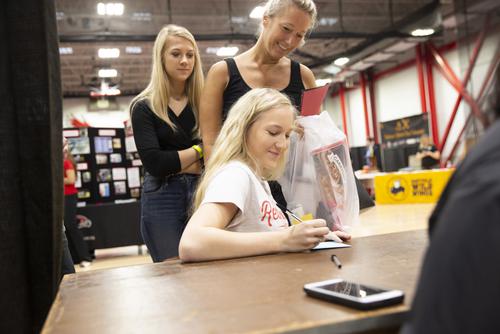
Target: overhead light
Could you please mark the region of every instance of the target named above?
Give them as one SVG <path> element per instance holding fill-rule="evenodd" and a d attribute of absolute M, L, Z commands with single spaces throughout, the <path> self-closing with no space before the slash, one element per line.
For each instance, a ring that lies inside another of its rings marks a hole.
<path fill-rule="evenodd" d="M 338 20 L 336 19 L 338 18 L 330 17 L 324 17 L 319 19 L 318 24 L 321 26 L 331 26 L 335 25 Z"/>
<path fill-rule="evenodd" d="M 216 54 L 217 56 L 222 57 L 230 57 L 236 55 L 239 50 L 239 48 L 237 47 L 221 47 L 217 50 Z"/>
<path fill-rule="evenodd" d="M 209 54 L 217 54 L 217 53 L 219 49 L 218 47 L 209 47 L 206 49 L 206 53 Z"/>
<path fill-rule="evenodd" d="M 97 11 L 98 15 L 115 16 L 119 16 L 123 15 L 124 11 L 124 7 L 123 3 L 98 3 L 97 6 Z"/>
<path fill-rule="evenodd" d="M 342 57 L 335 59 L 333 63 L 338 66 L 342 66 L 348 63 L 350 59 L 346 57 Z"/>
<path fill-rule="evenodd" d="M 152 14 L 148 12 L 134 12 L 132 15 L 131 19 L 133 20 L 140 21 L 151 21 L 152 17 Z"/>
<path fill-rule="evenodd" d="M 341 71 L 342 69 L 339 67 L 331 64 L 323 68 L 323 71 L 330 74 L 335 75 Z"/>
<path fill-rule="evenodd" d="M 315 80 L 316 86 L 323 86 L 332 82 L 332 79 L 330 78 L 327 78 L 323 79 L 317 79 Z"/>
<path fill-rule="evenodd" d="M 435 30 L 436 29 L 430 28 L 420 28 L 413 30 L 410 34 L 415 37 L 421 37 L 428 36 L 434 34 Z"/>
<path fill-rule="evenodd" d="M 108 83 L 104 80 L 102 80 L 99 87 L 91 87 L 90 90 L 91 88 L 90 97 L 94 97 L 116 96 L 121 94 L 121 92 L 118 88 L 118 85 L 117 85 L 110 87 L 109 83 Z"/>
<path fill-rule="evenodd" d="M 71 47 L 59 47 L 59 52 L 62 56 L 63 55 L 73 54 L 73 48 Z"/>
<path fill-rule="evenodd" d="M 261 19 L 263 16 L 265 8 L 264 6 L 256 6 L 251 12 L 249 15 L 250 18 L 255 19 Z"/>
<path fill-rule="evenodd" d="M 99 58 L 118 58 L 120 54 L 120 50 L 117 48 L 99 48 L 98 50 L 98 54 Z"/>
<path fill-rule="evenodd" d="M 115 69 L 100 69 L 98 72 L 98 76 L 102 78 L 112 78 L 117 76 L 117 70 Z"/>
<path fill-rule="evenodd" d="M 244 24 L 248 19 L 246 17 L 240 16 L 232 16 L 231 18 L 231 22 L 233 23 L 240 24 Z"/>
<path fill-rule="evenodd" d="M 142 52 L 142 48 L 138 46 L 128 46 L 125 48 L 125 52 L 128 54 L 141 54 Z"/>

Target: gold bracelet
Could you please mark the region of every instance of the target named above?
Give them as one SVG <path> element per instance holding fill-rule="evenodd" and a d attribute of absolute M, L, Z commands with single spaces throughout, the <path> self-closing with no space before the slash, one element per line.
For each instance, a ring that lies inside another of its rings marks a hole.
<path fill-rule="evenodd" d="M 193 145 L 192 147 L 196 152 L 197 150 L 200 159 L 203 158 L 203 152 L 202 148 L 198 145 Z"/>

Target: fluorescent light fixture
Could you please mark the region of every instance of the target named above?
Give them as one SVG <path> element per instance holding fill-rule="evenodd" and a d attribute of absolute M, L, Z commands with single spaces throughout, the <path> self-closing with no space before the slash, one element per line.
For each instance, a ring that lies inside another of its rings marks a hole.
<path fill-rule="evenodd" d="M 134 12 L 132 15 L 132 20 L 141 21 L 151 21 L 152 17 L 152 14 L 148 12 Z"/>
<path fill-rule="evenodd" d="M 120 16 L 123 15 L 124 11 L 124 7 L 123 3 L 98 3 L 97 6 L 97 11 L 98 15 L 116 16 Z"/>
<path fill-rule="evenodd" d="M 335 75 L 341 71 L 342 69 L 339 67 L 331 64 L 323 68 L 323 71 L 330 74 Z"/>
<path fill-rule="evenodd" d="M 231 22 L 233 23 L 240 24 L 244 24 L 248 19 L 246 17 L 240 16 L 232 16 L 231 18 Z"/>
<path fill-rule="evenodd" d="M 64 55 L 73 54 L 73 48 L 71 47 L 59 47 L 59 51 L 60 55 Z"/>
<path fill-rule="evenodd" d="M 327 78 L 323 79 L 317 79 L 315 80 L 316 86 L 323 86 L 332 82 L 332 79 L 330 78 Z"/>
<path fill-rule="evenodd" d="M 112 78 L 117 76 L 117 70 L 115 69 L 100 69 L 98 72 L 98 76 L 102 78 Z"/>
<path fill-rule="evenodd" d="M 249 15 L 250 18 L 255 19 L 261 19 L 263 16 L 265 8 L 264 6 L 256 6 L 251 12 Z"/>
<path fill-rule="evenodd" d="M 336 59 L 335 59 L 333 63 L 338 66 L 342 66 L 348 63 L 349 62 L 349 58 L 345 57 L 341 57 Z"/>
<path fill-rule="evenodd" d="M 98 15 L 106 15 L 106 5 L 103 3 L 98 3 L 97 6 L 97 11 Z"/>
<path fill-rule="evenodd" d="M 410 34 L 415 37 L 421 37 L 428 36 L 434 34 L 435 30 L 432 28 L 419 28 L 419 29 L 412 30 Z"/>
<path fill-rule="evenodd" d="M 209 47 L 206 49 L 206 53 L 209 54 L 217 54 L 217 53 L 219 49 L 218 47 Z"/>
<path fill-rule="evenodd" d="M 141 54 L 142 52 L 142 48 L 138 46 L 128 46 L 125 48 L 125 52 L 128 54 Z"/>
<path fill-rule="evenodd" d="M 338 18 L 328 17 L 323 17 L 325 18 L 320 18 L 318 24 L 321 26 L 331 26 L 335 25 L 338 20 L 336 19 Z"/>
<path fill-rule="evenodd" d="M 216 55 L 220 57 L 227 57 L 234 56 L 239 50 L 239 48 L 237 47 L 222 47 L 218 49 Z"/>
<path fill-rule="evenodd" d="M 98 54 L 99 58 L 118 58 L 120 55 L 120 50 L 117 48 L 99 48 L 98 50 Z"/>

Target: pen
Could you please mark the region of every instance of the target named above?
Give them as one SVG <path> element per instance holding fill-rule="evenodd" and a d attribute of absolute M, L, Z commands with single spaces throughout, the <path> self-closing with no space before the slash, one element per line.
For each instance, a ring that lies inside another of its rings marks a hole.
<path fill-rule="evenodd" d="M 286 209 L 287 213 L 291 216 L 296 220 L 299 222 L 302 222 L 302 220 L 295 214 L 290 210 L 287 207 Z"/>
<path fill-rule="evenodd" d="M 296 220 L 299 222 L 303 222 L 299 217 L 290 210 L 284 206 L 278 203 L 275 204 L 280 208 L 280 209 L 285 211 Z"/>
<path fill-rule="evenodd" d="M 340 261 L 336 255 L 334 253 L 331 257 L 331 261 L 335 263 L 338 268 L 341 269 L 342 265 Z"/>

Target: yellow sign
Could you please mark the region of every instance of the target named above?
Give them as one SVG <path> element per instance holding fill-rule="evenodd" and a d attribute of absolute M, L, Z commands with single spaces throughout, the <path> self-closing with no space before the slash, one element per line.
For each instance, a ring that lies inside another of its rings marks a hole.
<path fill-rule="evenodd" d="M 377 204 L 387 204 L 430 203 L 437 202 L 454 169 L 440 169 L 434 170 L 405 173 L 392 173 L 376 176 L 374 180 L 375 196 Z"/>

